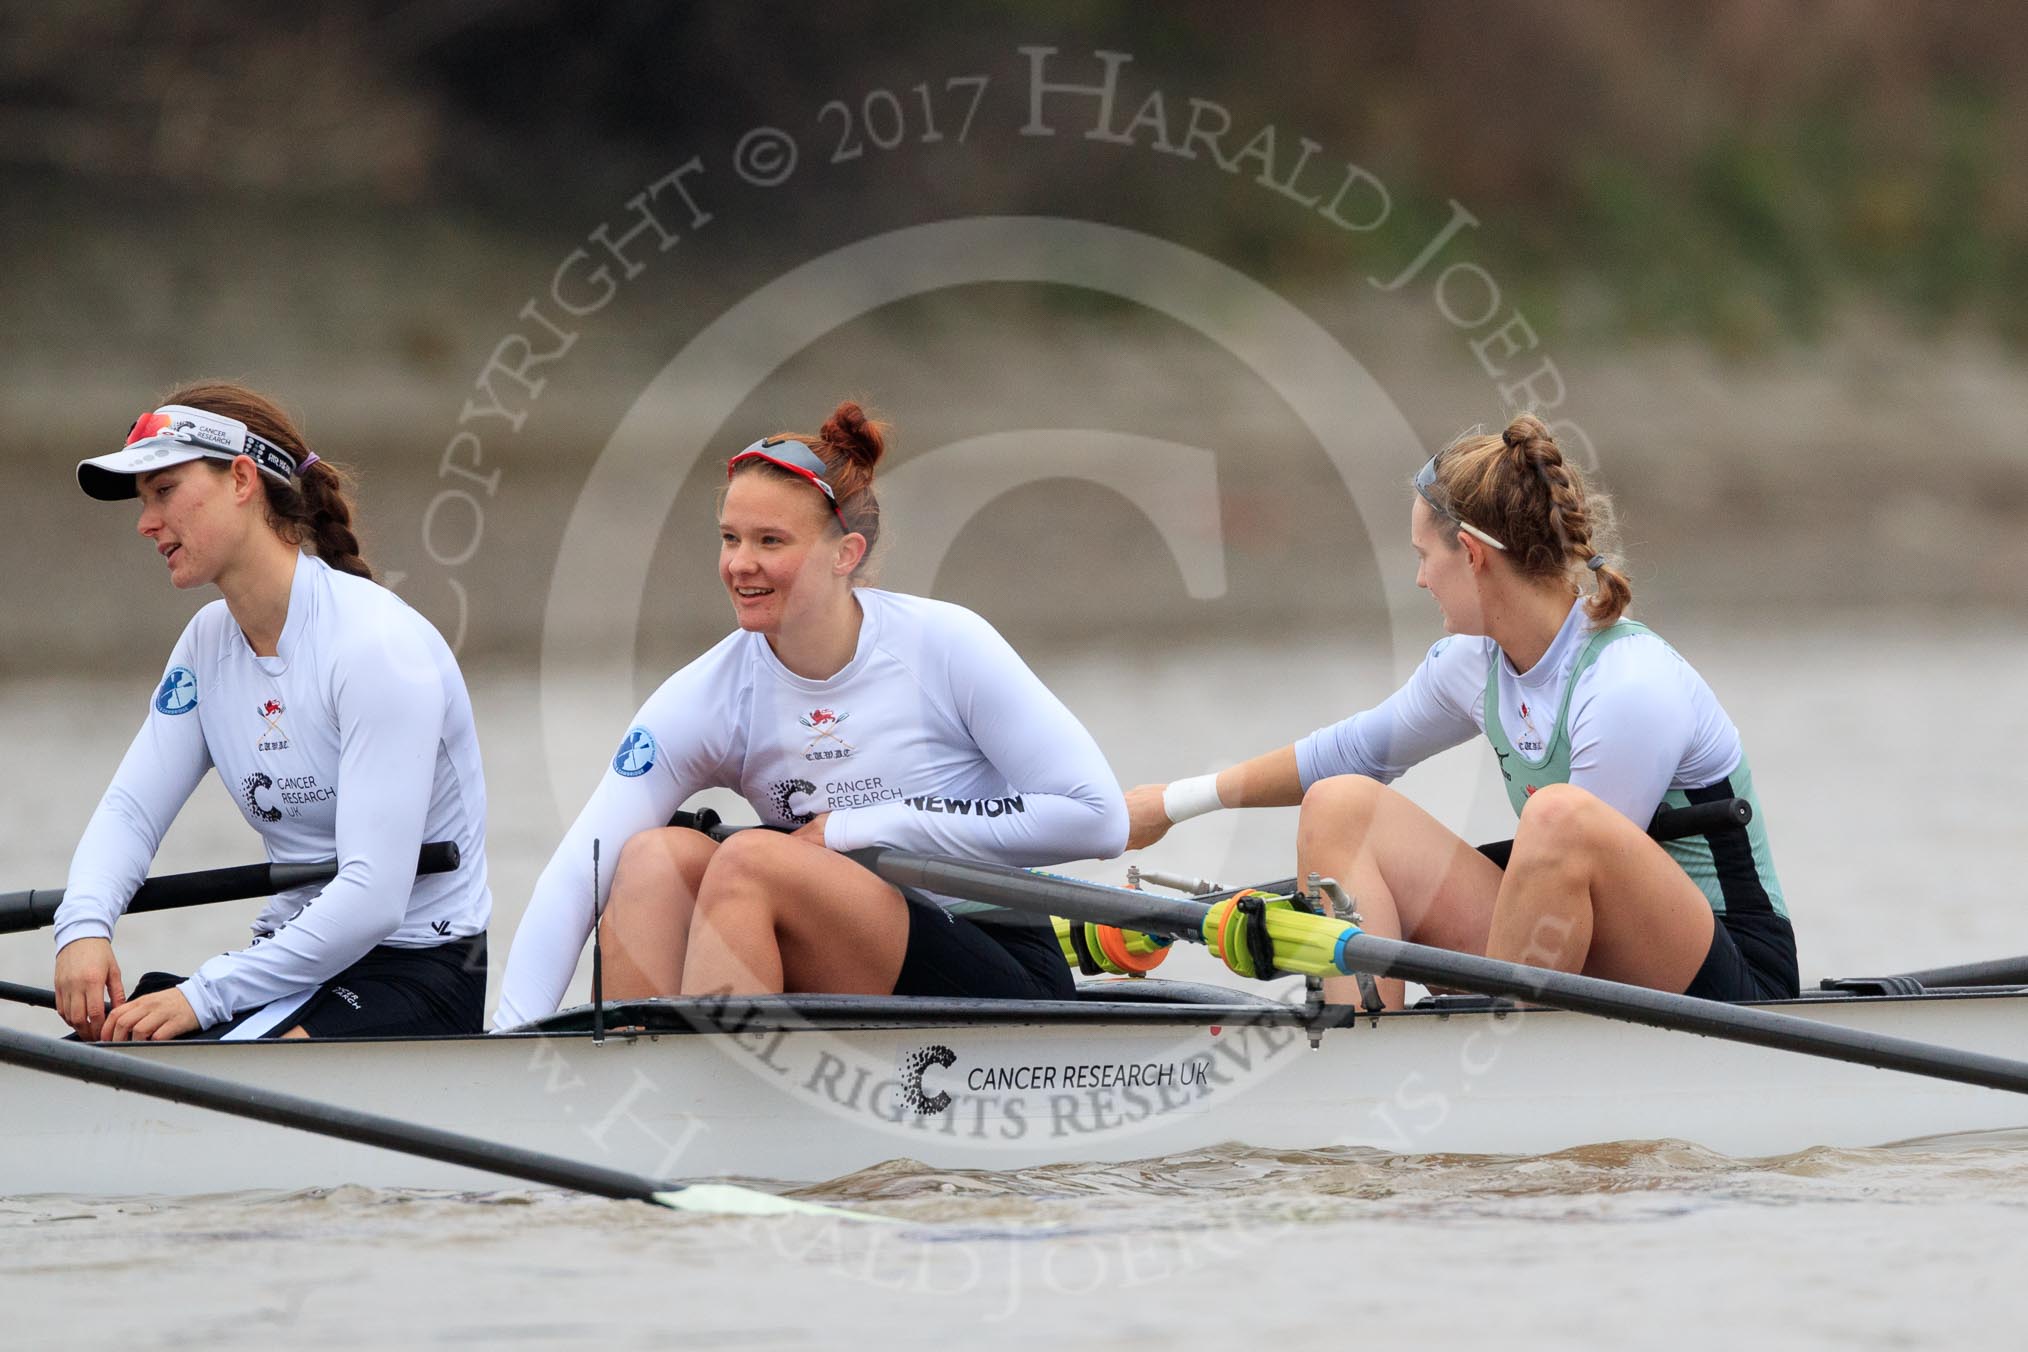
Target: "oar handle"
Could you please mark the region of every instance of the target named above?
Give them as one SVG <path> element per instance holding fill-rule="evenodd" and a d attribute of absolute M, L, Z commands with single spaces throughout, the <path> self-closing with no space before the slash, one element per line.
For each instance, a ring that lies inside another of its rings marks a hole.
<path fill-rule="evenodd" d="M 1648 828 L 1648 835 L 1659 842 L 1709 834 L 1720 830 L 1745 827 L 1752 821 L 1753 811 L 1749 800 L 1735 797 L 1676 808 L 1665 805 L 1658 809 Z"/>
<path fill-rule="evenodd" d="M 53 990 L 0 980 L 0 1001 L 52 1009 L 56 1009 L 56 998 Z"/>
<path fill-rule="evenodd" d="M 306 863 L 266 863 L 160 876 L 143 882 L 126 908 L 128 913 L 154 911 L 272 895 L 280 891 L 330 881 L 341 867 L 336 859 Z M 25 932 L 50 925 L 65 895 L 61 887 L 0 894 L 0 933 Z M 453 840 L 424 843 L 418 855 L 418 876 L 456 871 L 461 862 L 459 847 Z"/>
<path fill-rule="evenodd" d="M 669 826 L 697 830 L 720 842 L 737 831 L 748 828 L 724 824 L 719 813 L 709 807 L 693 811 L 680 809 L 671 816 Z"/>

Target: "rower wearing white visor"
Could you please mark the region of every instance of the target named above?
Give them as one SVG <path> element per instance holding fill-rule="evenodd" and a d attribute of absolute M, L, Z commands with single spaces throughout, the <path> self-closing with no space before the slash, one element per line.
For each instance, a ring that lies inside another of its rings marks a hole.
<path fill-rule="evenodd" d="M 1419 585 L 1432 593 L 1451 636 L 1437 642 L 1407 684 L 1378 706 L 1224 772 L 1131 791 L 1132 848 L 1153 844 L 1175 823 L 1218 808 L 1301 804 L 1296 872 L 1334 877 L 1354 896 L 1370 933 L 1717 1000 L 1777 999 L 1798 994 L 1795 942 L 1741 736 L 1703 679 L 1668 643 L 1625 615 L 1632 589 L 1608 557 L 1610 502 L 1587 486 L 1539 418 L 1522 414 L 1498 436 L 1468 436 L 1433 456 L 1414 480 L 1411 531 Z M 1510 849 L 1473 847 L 1387 785 L 1418 762 L 1482 733 L 1492 744 L 1518 824 Z M 1659 844 L 1645 832 L 1658 810 L 1736 798 L 1753 807 L 1751 822 Z M 1331 999 L 1357 999 L 1348 979 L 1328 984 Z M 1401 982 L 1378 983 L 1387 1004 L 1400 1004 Z"/>
<path fill-rule="evenodd" d="M 190 619 L 151 698 L 145 720 L 79 841 L 55 923 L 57 1011 L 83 1038 L 111 1041 L 186 1037 L 347 1036 L 476 1032 L 482 1028 L 490 899 L 485 862 L 485 792 L 470 700 L 453 654 L 430 623 L 375 581 L 359 550 L 343 475 L 308 450 L 292 422 L 266 398 L 233 383 L 203 383 L 182 389 L 134 423 L 124 449 L 78 465 L 80 486 L 101 501 L 140 500 L 139 530 L 159 552 L 177 589 L 216 586 L 222 595 Z M 275 895 L 256 918 L 252 946 L 212 958 L 186 979 L 152 972 L 127 991 L 111 943 L 113 931 L 175 816 L 210 768 L 277 862 L 338 861 L 332 881 Z M 417 877 L 423 842 L 454 841 L 462 858 L 454 871 Z"/>
<path fill-rule="evenodd" d="M 927 894 L 903 893 L 840 852 L 878 844 L 1027 866 L 1118 854 L 1128 825 L 1121 791 L 1094 739 L 985 620 L 962 607 L 862 585 L 882 521 L 872 482 L 884 435 L 856 403 L 843 402 L 816 436 L 779 436 L 754 443 L 730 459 L 719 514 L 719 573 L 740 628 L 666 681 L 640 708 L 597 788 L 541 875 L 511 952 L 494 1024 L 506 1029 L 552 1013 L 561 1001 L 601 907 L 605 995 L 621 999 L 687 994 L 811 992 L 1053 998 L 1071 994 L 1070 973 L 1051 929 L 974 923 Z M 736 790 L 773 830 L 746 830 L 718 843 L 694 830 L 666 826 L 688 797 L 712 786 Z"/>

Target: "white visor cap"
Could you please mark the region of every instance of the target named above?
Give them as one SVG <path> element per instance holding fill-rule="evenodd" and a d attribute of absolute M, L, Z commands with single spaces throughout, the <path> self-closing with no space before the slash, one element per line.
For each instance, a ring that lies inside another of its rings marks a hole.
<path fill-rule="evenodd" d="M 79 484 L 88 495 L 101 501 L 120 501 L 138 497 L 136 476 L 202 458 L 230 461 L 241 455 L 249 456 L 262 471 L 285 483 L 299 470 L 295 459 L 280 447 L 253 433 L 240 421 L 211 412 L 180 405 L 167 405 L 137 418 L 121 451 L 81 461 L 76 468 Z"/>

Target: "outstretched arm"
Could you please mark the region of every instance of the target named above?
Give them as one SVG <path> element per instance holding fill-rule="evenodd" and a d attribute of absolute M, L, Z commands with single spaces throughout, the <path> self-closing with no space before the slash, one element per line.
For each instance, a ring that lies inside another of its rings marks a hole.
<path fill-rule="evenodd" d="M 1144 784 L 1129 791 L 1126 796 L 1130 820 L 1128 850 L 1141 849 L 1158 842 L 1175 823 L 1221 808 L 1293 806 L 1301 802 L 1303 791 L 1294 744 L 1255 757 L 1219 772 L 1164 784 Z"/>
<path fill-rule="evenodd" d="M 1482 691 L 1486 675 L 1484 650 L 1445 639 L 1438 642 L 1407 682 L 1377 706 L 1314 732 L 1294 744 L 1260 755 L 1213 775 L 1139 786 L 1127 795 L 1131 821 L 1128 849 L 1144 848 L 1161 840 L 1171 825 L 1220 808 L 1292 806 L 1300 803 L 1310 785 L 1335 775 L 1362 774 L 1387 784 L 1423 759 L 1466 740 L 1477 732 L 1475 696 Z"/>
<path fill-rule="evenodd" d="M 1121 852 L 1126 836 L 1126 811 L 1116 777 L 1090 733 L 984 619 L 965 614 L 958 622 L 965 626 L 947 651 L 946 690 L 925 690 L 927 698 L 948 698 L 947 710 L 1012 791 L 978 799 L 934 797 L 935 786 L 923 785 L 922 795 L 871 806 L 830 811 L 825 828 L 825 844 L 840 851 L 881 844 L 1025 866 L 1088 858 L 1110 858 Z"/>

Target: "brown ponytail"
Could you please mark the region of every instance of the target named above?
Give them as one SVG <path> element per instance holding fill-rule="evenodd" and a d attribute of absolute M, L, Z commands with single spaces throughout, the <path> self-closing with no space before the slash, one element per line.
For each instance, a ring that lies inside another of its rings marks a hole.
<path fill-rule="evenodd" d="M 1456 520 L 1467 521 L 1502 541 L 1515 568 L 1525 577 L 1561 579 L 1581 593 L 1585 577 L 1593 579 L 1595 591 L 1585 607 L 1595 627 L 1617 621 L 1631 603 L 1631 582 L 1614 561 L 1616 542 L 1611 500 L 1605 493 L 1587 488 L 1581 470 L 1567 462 L 1545 423 L 1532 413 L 1515 416 L 1500 436 L 1472 435 L 1456 441 L 1437 457 L 1437 477 L 1442 496 Z"/>
<path fill-rule="evenodd" d="M 868 547 L 854 576 L 868 572 L 868 563 L 880 538 L 881 508 L 873 488 L 874 470 L 885 451 L 887 424 L 874 420 L 858 402 L 848 399 L 840 402 L 815 436 L 797 433 L 777 434 L 806 443 L 826 465 L 826 478 L 834 491 L 838 519 L 844 530 L 863 535 Z M 735 472 L 763 472 L 790 479 L 796 477 L 764 460 L 752 459 L 735 466 Z"/>
<path fill-rule="evenodd" d="M 267 523 L 290 545 L 308 544 L 317 556 L 334 569 L 371 580 L 373 572 L 360 553 L 361 547 L 353 524 L 352 477 L 348 471 L 319 457 L 287 485 L 264 473 L 259 477 L 266 496 Z M 251 431 L 281 447 L 300 463 L 311 454 L 299 429 L 277 404 L 247 387 L 233 382 L 207 381 L 190 384 L 171 392 L 159 402 L 201 409 L 239 420 Z"/>

